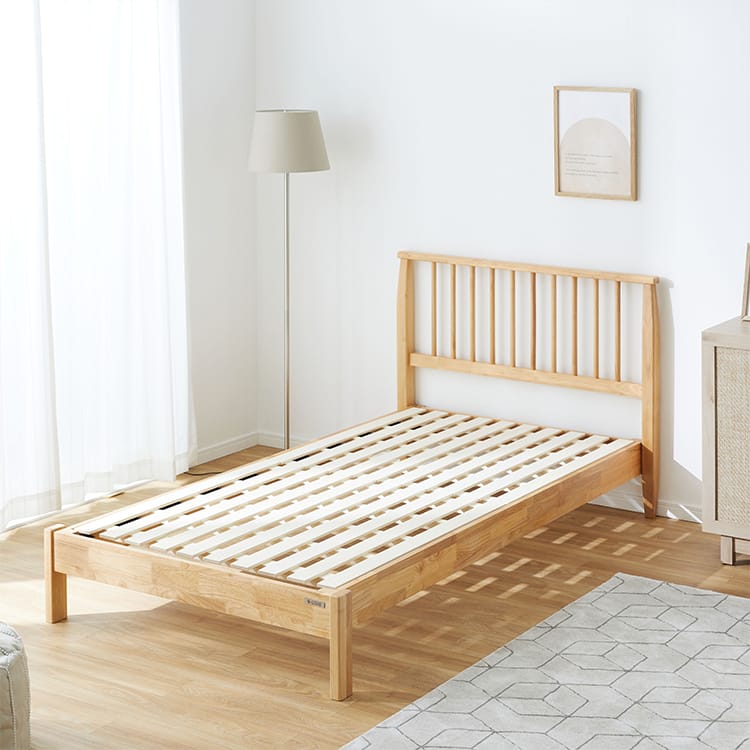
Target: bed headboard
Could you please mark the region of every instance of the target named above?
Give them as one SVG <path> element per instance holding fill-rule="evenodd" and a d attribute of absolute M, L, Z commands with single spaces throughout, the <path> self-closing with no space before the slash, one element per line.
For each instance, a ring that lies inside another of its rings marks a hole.
<path fill-rule="evenodd" d="M 642 470 L 645 515 L 654 516 L 658 492 L 659 399 L 659 332 L 656 287 L 659 277 L 418 253 L 401 251 L 397 315 L 398 407 L 402 409 L 415 404 L 415 369 L 421 367 L 476 374 L 615 394 L 641 399 L 642 427 Z M 642 300 L 639 331 L 624 325 L 623 298 L 630 300 L 640 286 Z M 640 338 L 640 377 L 632 377 L 632 342 L 623 342 L 626 327 L 629 339 Z M 416 319 L 421 319 L 420 331 L 427 334 L 418 349 L 415 343 Z M 419 274 L 421 281 L 417 289 L 414 278 Z"/>

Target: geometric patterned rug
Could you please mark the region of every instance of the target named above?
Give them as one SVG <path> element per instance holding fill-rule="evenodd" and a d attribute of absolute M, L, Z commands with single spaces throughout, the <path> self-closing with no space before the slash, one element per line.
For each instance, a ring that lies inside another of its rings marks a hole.
<path fill-rule="evenodd" d="M 698 750 L 750 750 L 750 600 L 620 573 L 345 746 L 346 750 L 400 750 L 462 748 L 481 750 Z"/>

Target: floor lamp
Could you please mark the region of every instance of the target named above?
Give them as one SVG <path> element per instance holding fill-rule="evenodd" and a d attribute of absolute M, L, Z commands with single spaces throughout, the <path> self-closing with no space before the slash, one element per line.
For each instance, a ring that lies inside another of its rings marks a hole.
<path fill-rule="evenodd" d="M 311 110 L 261 110 L 256 112 L 248 162 L 250 172 L 284 173 L 284 275 L 285 279 L 284 296 L 284 377 L 285 387 L 284 410 L 284 449 L 290 448 L 290 296 L 289 251 L 290 241 L 289 196 L 289 174 L 294 173 L 326 170 L 330 168 L 318 113 Z"/>

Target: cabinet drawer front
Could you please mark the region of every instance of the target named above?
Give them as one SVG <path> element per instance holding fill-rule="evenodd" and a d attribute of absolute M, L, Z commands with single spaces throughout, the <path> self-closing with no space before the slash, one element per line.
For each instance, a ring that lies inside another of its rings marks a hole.
<path fill-rule="evenodd" d="M 716 379 L 715 383 L 716 415 L 716 516 L 718 521 L 750 528 L 750 351 L 721 347 L 716 347 Z"/>

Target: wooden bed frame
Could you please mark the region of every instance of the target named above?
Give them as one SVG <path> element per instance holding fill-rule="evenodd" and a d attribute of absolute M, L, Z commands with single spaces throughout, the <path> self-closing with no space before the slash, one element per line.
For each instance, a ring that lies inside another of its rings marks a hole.
<path fill-rule="evenodd" d="M 641 474 L 645 516 L 655 516 L 658 495 L 659 353 L 655 277 L 401 252 L 397 310 L 398 412 L 67 528 L 59 524 L 45 529 L 46 619 L 51 623 L 67 618 L 67 574 L 137 590 L 327 639 L 330 644 L 330 696 L 339 701 L 352 695 L 351 629 L 476 560 Z M 415 370 L 420 367 L 479 374 L 622 395 L 641 399 L 642 440 L 623 440 L 429 410 L 415 405 Z M 641 383 L 623 380 L 623 291 L 627 284 L 642 288 Z M 406 503 L 405 477 L 428 456 L 429 462 Z M 266 525 L 276 536 L 262 532 L 249 548 L 240 534 L 244 528 Z M 414 347 L 416 329 L 430 341 L 423 352 Z M 578 345 L 585 336 L 591 355 L 586 367 Z M 567 364 L 558 355 L 558 334 L 565 337 Z M 606 346 L 614 361 L 601 365 L 600 341 Z M 415 267 L 420 263 L 421 283 L 415 286 Z M 428 300 L 416 309 L 417 291 Z M 220 549 L 217 541 L 226 537 L 228 546 Z M 396 456 L 405 462 L 392 470 Z"/>

